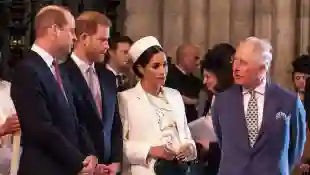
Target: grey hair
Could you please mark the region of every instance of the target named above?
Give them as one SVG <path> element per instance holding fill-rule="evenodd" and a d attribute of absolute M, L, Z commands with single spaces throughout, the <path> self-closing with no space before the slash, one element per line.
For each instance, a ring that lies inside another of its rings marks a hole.
<path fill-rule="evenodd" d="M 272 59 L 272 47 L 269 41 L 255 37 L 252 36 L 245 39 L 245 42 L 249 42 L 253 44 L 253 52 L 258 53 L 256 54 L 261 54 L 261 58 L 262 58 L 267 70 L 268 71 L 271 65 Z"/>

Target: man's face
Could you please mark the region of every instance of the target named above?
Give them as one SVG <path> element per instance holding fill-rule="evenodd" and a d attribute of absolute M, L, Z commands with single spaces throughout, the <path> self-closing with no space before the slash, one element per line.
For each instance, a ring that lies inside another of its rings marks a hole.
<path fill-rule="evenodd" d="M 181 63 L 183 68 L 184 67 L 188 73 L 192 73 L 198 69 L 199 69 L 200 65 L 200 61 L 199 50 L 197 47 L 189 47 L 184 50 L 183 61 Z"/>
<path fill-rule="evenodd" d="M 263 72 L 266 71 L 265 65 L 260 63 L 258 60 L 260 59 L 258 54 L 253 53 L 253 47 L 251 44 L 241 43 L 238 47 L 235 54 L 233 62 L 233 74 L 235 83 L 246 87 L 250 87 L 254 84 L 260 79 Z"/>
<path fill-rule="evenodd" d="M 60 51 L 59 57 L 65 57 L 66 59 L 66 55 L 68 55 L 71 51 L 73 47 L 74 42 L 76 41 L 75 28 L 75 22 L 74 18 L 71 13 L 67 12 L 66 11 L 65 15 L 67 22 L 67 24 L 61 28 L 58 28 L 57 40 L 56 42 L 59 46 L 59 53 Z"/>
<path fill-rule="evenodd" d="M 117 48 L 114 50 L 110 50 L 111 60 L 112 58 L 111 62 L 112 60 L 116 65 L 118 67 L 121 69 L 127 69 L 131 66 L 130 61 L 131 61 L 130 57 L 128 53 L 131 46 L 129 43 L 125 42 L 120 42 L 118 43 L 117 44 Z"/>
<path fill-rule="evenodd" d="M 109 48 L 108 40 L 109 36 L 109 27 L 108 27 L 104 25 L 98 25 L 97 27 L 97 31 L 94 35 L 90 35 L 86 36 L 84 41 L 86 46 L 86 51 L 89 58 L 90 59 L 95 62 L 100 62 L 102 59 L 102 55 L 104 55 L 107 51 Z"/>

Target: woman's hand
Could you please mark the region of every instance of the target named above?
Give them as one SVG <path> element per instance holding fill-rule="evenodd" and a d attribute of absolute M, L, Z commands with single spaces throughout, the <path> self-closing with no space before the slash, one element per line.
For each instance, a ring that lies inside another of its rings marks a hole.
<path fill-rule="evenodd" d="M 0 127 L 0 135 L 3 136 L 10 134 L 12 134 L 20 130 L 20 126 L 18 118 L 16 114 L 12 115 L 7 118 L 6 119 L 4 123 Z"/>
<path fill-rule="evenodd" d="M 149 154 L 149 157 L 155 158 L 157 159 L 172 160 L 176 157 L 176 153 L 166 148 L 166 145 L 161 145 L 163 146 L 159 146 L 151 147 Z"/>
<path fill-rule="evenodd" d="M 185 144 L 187 145 L 183 145 L 179 150 L 177 154 L 176 158 L 181 161 L 186 161 L 186 158 L 192 155 L 193 151 L 192 149 L 192 145 L 190 144 Z"/>

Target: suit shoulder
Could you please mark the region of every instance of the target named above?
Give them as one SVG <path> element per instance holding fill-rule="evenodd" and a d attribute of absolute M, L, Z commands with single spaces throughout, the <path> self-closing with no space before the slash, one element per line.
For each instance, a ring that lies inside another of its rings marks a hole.
<path fill-rule="evenodd" d="M 241 87 L 238 85 L 233 85 L 226 90 L 222 92 L 217 94 L 216 97 L 216 99 L 225 98 L 229 97 L 232 93 L 241 92 Z"/>
<path fill-rule="evenodd" d="M 297 94 L 291 91 L 280 87 L 279 85 L 275 84 L 272 84 L 270 85 L 272 89 L 273 87 L 274 92 L 278 94 L 280 97 L 287 98 L 292 100 L 296 100 L 298 98 Z"/>
<path fill-rule="evenodd" d="M 132 99 L 133 95 L 134 97 L 135 92 L 135 88 L 131 88 L 129 89 L 128 89 L 124 91 L 118 93 L 118 97 L 124 99 L 128 99 L 126 100 Z"/>

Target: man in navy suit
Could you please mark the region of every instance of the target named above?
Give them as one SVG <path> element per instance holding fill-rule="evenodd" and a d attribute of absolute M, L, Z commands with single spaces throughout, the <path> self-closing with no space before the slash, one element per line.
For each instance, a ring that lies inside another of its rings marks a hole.
<path fill-rule="evenodd" d="M 69 77 L 74 91 L 74 103 L 77 109 L 77 114 L 80 121 L 86 128 L 95 146 L 96 155 L 99 159 L 99 163 L 96 171 L 98 175 L 108 174 L 109 175 L 115 175 L 119 170 L 122 157 L 122 126 L 118 112 L 117 97 L 117 90 L 115 80 L 113 73 L 104 68 L 104 64 L 98 63 L 109 47 L 108 43 L 109 33 L 109 28 L 111 24 L 110 20 L 104 15 L 98 12 L 88 11 L 81 14 L 76 20 L 76 29 L 77 41 L 73 52 L 70 57 L 62 66 Z"/>
<path fill-rule="evenodd" d="M 300 160 L 303 151 L 306 135 L 305 111 L 301 102 L 297 95 L 287 91 L 274 84 L 266 83 L 267 75 L 272 60 L 271 45 L 265 41 L 254 37 L 250 37 L 241 42 L 236 51 L 233 64 L 233 74 L 236 85 L 215 97 L 212 114 L 215 131 L 218 137 L 220 146 L 222 151 L 222 155 L 219 172 L 219 175 L 289 175 L 294 167 Z"/>
<path fill-rule="evenodd" d="M 20 122 L 22 134 L 22 142 L 23 150 L 21 156 L 18 175 L 65 175 L 88 174 L 93 174 L 97 163 L 97 158 L 93 156 L 95 152 L 90 139 L 85 130 L 79 125 L 75 109 L 73 103 L 73 98 L 70 86 L 66 77 L 60 73 L 58 65 L 58 59 L 66 56 L 71 50 L 75 36 L 74 32 L 75 24 L 74 18 L 70 12 L 61 6 L 46 6 L 38 13 L 35 19 L 36 39 L 34 44 L 22 62 L 17 65 L 13 78 L 11 90 L 11 96 L 16 108 Z"/>

